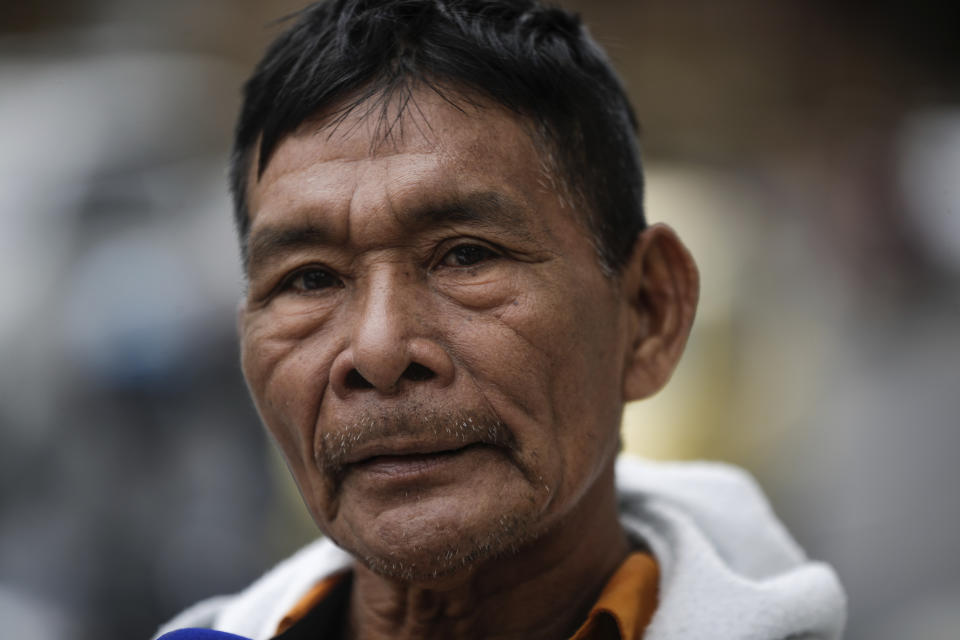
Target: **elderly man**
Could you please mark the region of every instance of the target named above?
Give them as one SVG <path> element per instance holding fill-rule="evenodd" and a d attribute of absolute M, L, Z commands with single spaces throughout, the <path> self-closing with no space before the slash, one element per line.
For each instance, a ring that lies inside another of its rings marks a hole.
<path fill-rule="evenodd" d="M 260 415 L 277 443 L 324 538 L 296 554 L 239 595 L 199 603 L 164 628 L 210 627 L 254 638 L 571 638 L 734 639 L 839 638 L 843 623 L 843 594 L 830 568 L 807 562 L 746 476 L 728 467 L 617 462 L 622 404 L 653 395 L 667 382 L 685 346 L 698 298 L 697 268 L 677 236 L 665 225 L 645 225 L 635 116 L 610 65 L 574 16 L 529 0 L 339 0 L 310 6 L 270 48 L 246 86 L 233 157 L 232 184 L 248 286 L 239 319 L 243 369 Z"/>

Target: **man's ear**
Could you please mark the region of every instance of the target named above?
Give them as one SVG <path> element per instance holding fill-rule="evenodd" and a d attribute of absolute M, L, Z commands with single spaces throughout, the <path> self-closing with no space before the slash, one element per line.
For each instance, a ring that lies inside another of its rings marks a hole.
<path fill-rule="evenodd" d="M 622 274 L 623 293 L 629 305 L 630 321 L 628 325 L 630 332 L 623 381 L 624 399 L 628 401 L 646 398 L 658 392 L 670 378 L 682 354 L 693 323 L 699 295 L 699 274 L 694 260 L 675 232 L 663 223 L 646 228 L 638 237 L 631 257 Z"/>

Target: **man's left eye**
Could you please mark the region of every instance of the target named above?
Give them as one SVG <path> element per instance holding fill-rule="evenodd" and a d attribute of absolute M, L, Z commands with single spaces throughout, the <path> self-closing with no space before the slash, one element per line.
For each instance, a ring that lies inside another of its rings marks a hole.
<path fill-rule="evenodd" d="M 308 293 L 320 291 L 333 288 L 339 288 L 343 286 L 342 282 L 332 273 L 328 270 L 320 267 L 307 267 L 294 273 L 283 282 L 280 287 L 300 293 Z"/>
<path fill-rule="evenodd" d="M 455 247 L 446 253 L 441 261 L 442 266 L 461 267 L 466 267 L 473 266 L 486 260 L 494 259 L 499 255 L 491 249 L 485 246 L 473 244 L 463 244 Z"/>

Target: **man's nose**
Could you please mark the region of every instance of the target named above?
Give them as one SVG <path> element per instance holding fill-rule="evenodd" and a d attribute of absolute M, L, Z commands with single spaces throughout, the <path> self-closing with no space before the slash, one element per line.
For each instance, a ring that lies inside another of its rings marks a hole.
<path fill-rule="evenodd" d="M 342 398 L 361 391 L 375 391 L 385 395 L 399 394 L 409 387 L 424 384 L 447 386 L 453 381 L 455 368 L 450 355 L 431 330 L 433 324 L 425 317 L 429 312 L 414 284 L 400 282 L 398 278 L 381 278 L 379 282 L 368 287 L 361 297 L 356 315 L 351 319 L 349 346 L 336 357 L 331 370 L 331 384 L 335 393 Z"/>

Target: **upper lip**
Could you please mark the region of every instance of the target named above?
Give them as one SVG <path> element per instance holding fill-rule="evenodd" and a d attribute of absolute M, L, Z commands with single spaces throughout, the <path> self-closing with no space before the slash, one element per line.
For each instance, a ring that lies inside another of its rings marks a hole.
<path fill-rule="evenodd" d="M 404 456 L 423 455 L 455 451 L 480 442 L 478 441 L 466 441 L 454 439 L 439 439 L 435 438 L 421 439 L 404 437 L 395 439 L 382 440 L 377 442 L 359 446 L 348 454 L 343 460 L 344 465 L 356 464 L 380 456 Z"/>

